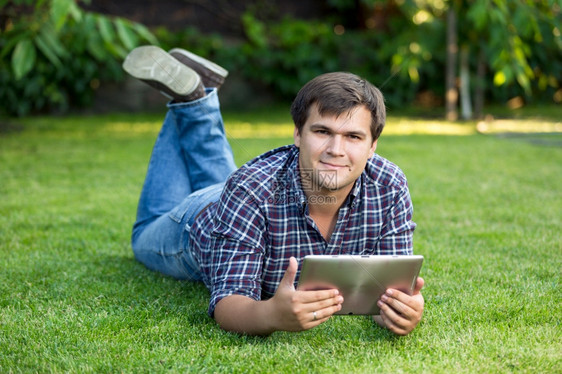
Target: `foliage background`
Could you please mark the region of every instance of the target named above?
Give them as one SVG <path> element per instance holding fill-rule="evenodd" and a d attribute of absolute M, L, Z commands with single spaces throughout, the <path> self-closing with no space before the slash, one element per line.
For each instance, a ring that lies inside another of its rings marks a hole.
<path fill-rule="evenodd" d="M 427 257 L 424 267 L 426 310 L 421 325 L 408 337 L 398 338 L 362 318 L 336 318 L 317 329 L 298 334 L 280 332 L 266 338 L 240 336 L 222 331 L 205 313 L 208 293 L 203 285 L 178 282 L 149 271 L 135 261 L 130 249 L 130 230 L 150 151 L 162 121 L 162 114 L 58 117 L 48 116 L 9 120 L 20 131 L 0 134 L 0 372 L 311 372 L 544 372 L 560 372 L 562 352 L 560 270 L 562 266 L 560 232 L 562 165 L 559 106 L 536 109 L 541 116 L 549 111 L 551 119 L 508 120 L 510 131 L 520 125 L 558 134 L 482 135 L 473 123 L 454 124 L 391 115 L 377 151 L 402 167 L 408 176 L 416 211 L 416 252 Z M 91 12 L 71 0 L 0 1 L 0 106 L 11 115 L 45 112 L 60 113 L 91 103 L 96 87 L 123 78 L 119 63 L 132 46 L 157 41 L 164 47 L 187 46 L 283 97 L 295 95 L 292 90 L 315 74 L 335 68 L 355 71 L 383 87 L 390 105 L 400 108 L 419 99 L 425 91 L 442 98 L 445 57 L 444 11 L 451 4 L 478 20 L 493 14 L 497 22 L 474 30 L 490 30 L 491 25 L 526 25 L 524 12 L 511 21 L 501 4 L 542 4 L 556 19 L 536 17 L 543 41 L 539 44 L 536 31 L 512 40 L 530 68 L 530 94 L 509 70 L 487 71 L 487 97 L 501 103 L 513 97 L 524 97 L 526 101 L 555 101 L 560 88 L 560 34 L 548 22 L 560 22 L 560 1 L 356 1 L 326 0 L 335 12 L 324 20 L 276 19 L 254 7 L 239 21 L 245 37 L 235 41 L 189 28 L 178 31 L 145 28 L 126 19 Z M 225 113 L 225 124 L 239 164 L 268 149 L 291 141 L 292 125 L 285 106 L 282 112 Z M 357 22 L 358 4 L 385 8 L 386 26 L 373 32 L 368 16 Z M 486 40 L 485 32 L 470 40 Z M 478 14 L 488 7 L 499 10 Z M 491 128 L 501 123 L 496 121 L 485 124 Z M 433 20 L 416 24 L 421 17 Z M 474 70 L 475 53 L 469 62 Z"/>
<path fill-rule="evenodd" d="M 438 106 L 443 104 L 446 37 L 445 13 L 452 8 L 459 16 L 458 35 L 459 47 L 470 50 L 470 68 L 474 76 L 481 55 L 485 61 L 484 92 L 489 103 L 504 103 L 517 96 L 524 102 L 562 102 L 562 77 L 561 0 L 518 1 L 472 0 L 330 0 L 322 3 L 327 11 L 318 19 L 296 19 L 290 16 L 278 16 L 273 2 L 251 0 L 239 19 L 242 37 L 234 39 L 218 34 L 206 34 L 192 27 L 171 31 L 165 27 L 148 29 L 141 24 L 126 19 L 85 10 L 91 1 L 57 0 L 33 0 L 2 1 L 1 5 L 0 66 L 0 104 L 4 113 L 15 115 L 42 112 L 65 112 L 75 107 L 83 107 L 92 104 L 94 91 L 104 83 L 124 79 L 120 63 L 129 50 L 140 44 L 159 44 L 165 49 L 178 46 L 185 47 L 215 61 L 245 80 L 264 88 L 276 98 L 291 99 L 302 84 L 320 73 L 336 70 L 346 70 L 359 74 L 383 89 L 390 107 L 418 104 Z M 472 86 L 482 83 L 473 77 Z"/>
<path fill-rule="evenodd" d="M 110 17 L 82 10 L 75 0 L 20 0 L 18 1 L 0 1 L 2 21 L 0 40 L 0 102 L 5 113 L 18 116 L 46 111 L 60 113 L 66 112 L 71 108 L 91 105 L 94 91 L 104 81 L 114 81 L 124 78 L 120 62 L 130 50 L 141 43 L 157 44 L 158 42 L 145 26 L 117 17 Z"/>

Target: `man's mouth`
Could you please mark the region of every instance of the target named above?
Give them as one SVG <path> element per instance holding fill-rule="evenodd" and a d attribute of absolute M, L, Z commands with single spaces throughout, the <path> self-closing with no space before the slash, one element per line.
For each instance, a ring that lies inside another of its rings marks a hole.
<path fill-rule="evenodd" d="M 320 161 L 321 166 L 326 169 L 338 170 L 342 169 L 347 168 L 347 165 L 336 164 L 327 162 Z"/>

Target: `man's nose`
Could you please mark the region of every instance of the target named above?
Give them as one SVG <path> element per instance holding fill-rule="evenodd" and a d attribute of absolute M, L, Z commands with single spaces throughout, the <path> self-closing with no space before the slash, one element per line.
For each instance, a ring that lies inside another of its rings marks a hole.
<path fill-rule="evenodd" d="M 336 135 L 332 137 L 331 138 L 329 142 L 328 149 L 329 153 L 336 156 L 340 156 L 344 154 L 345 146 L 343 139 L 341 135 Z"/>

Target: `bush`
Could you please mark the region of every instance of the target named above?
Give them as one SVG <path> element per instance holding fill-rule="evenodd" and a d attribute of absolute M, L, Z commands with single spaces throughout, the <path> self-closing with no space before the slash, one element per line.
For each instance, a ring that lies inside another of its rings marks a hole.
<path fill-rule="evenodd" d="M 164 28 L 155 29 L 155 34 L 165 49 L 180 46 L 213 60 L 228 70 L 235 71 L 246 80 L 266 87 L 276 96 L 283 99 L 292 99 L 300 88 L 309 80 L 320 74 L 333 71 L 349 71 L 363 77 L 378 86 L 385 85 L 384 90 L 388 105 L 402 105 L 413 100 L 420 84 L 411 80 L 407 74 L 395 74 L 392 68 L 392 59 L 396 49 L 390 46 L 386 35 L 370 30 L 349 30 L 341 34 L 334 32 L 333 26 L 327 21 L 310 21 L 298 20 L 287 17 L 277 22 L 263 22 L 250 13 L 246 13 L 242 18 L 246 39 L 228 45 L 220 35 L 204 35 L 193 27 L 180 32 L 172 33 Z M 427 71 L 439 70 L 430 67 Z"/>
<path fill-rule="evenodd" d="M 119 18 L 112 18 L 90 12 L 82 11 L 74 0 L 61 0 L 41 1 L 21 0 L 2 3 L 2 18 L 5 20 L 0 37 L 0 95 L 1 110 L 6 114 L 20 116 L 35 112 L 63 112 L 72 107 L 88 106 L 92 101 L 94 90 L 101 80 L 119 80 L 123 75 L 120 63 L 128 51 L 144 41 L 154 44 L 158 43 L 155 37 L 142 25 Z"/>
<path fill-rule="evenodd" d="M 327 3 L 338 11 L 321 20 L 299 20 L 288 17 L 282 19 L 268 18 L 248 11 L 240 18 L 246 37 L 232 42 L 217 34 L 206 35 L 193 28 L 173 33 L 162 27 L 151 33 L 143 26 L 126 20 L 83 11 L 74 0 L 14 1 L 8 2 L 0 0 L 2 21 L 0 39 L 0 102 L 5 113 L 19 115 L 42 111 L 65 111 L 74 106 L 86 106 L 91 103 L 94 91 L 101 81 L 122 79 L 123 75 L 120 63 L 128 51 L 140 44 L 160 44 L 164 49 L 183 47 L 212 60 L 241 76 L 244 80 L 264 86 L 280 99 L 292 99 L 302 85 L 317 75 L 336 70 L 353 72 L 367 79 L 382 89 L 389 107 L 400 107 L 413 103 L 419 93 L 427 93 L 433 103 L 444 97 L 445 22 L 436 11 L 432 22 L 412 23 L 420 9 L 413 5 L 393 6 L 387 4 L 378 10 L 386 17 L 383 23 L 373 28 L 343 25 L 357 4 L 350 0 L 332 0 Z M 526 86 L 514 80 L 511 66 L 500 68 L 506 82 L 500 86 L 493 85 L 494 69 L 487 56 L 489 68 L 485 79 L 487 96 L 495 101 L 504 102 L 515 96 L 525 96 L 527 101 L 543 100 L 562 95 L 560 87 L 561 73 L 560 51 L 560 36 L 556 34 L 557 22 L 540 22 L 542 43 L 525 42 L 529 49 L 527 60 L 535 78 Z M 472 53 L 470 62 L 471 68 L 475 72 L 477 53 Z"/>

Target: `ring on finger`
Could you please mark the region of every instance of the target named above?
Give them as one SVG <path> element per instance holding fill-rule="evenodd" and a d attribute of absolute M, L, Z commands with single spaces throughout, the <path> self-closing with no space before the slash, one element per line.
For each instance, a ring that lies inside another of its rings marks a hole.
<path fill-rule="evenodd" d="M 316 321 L 317 319 L 317 313 L 315 310 L 313 313 L 313 321 Z"/>

